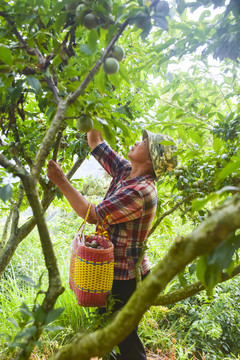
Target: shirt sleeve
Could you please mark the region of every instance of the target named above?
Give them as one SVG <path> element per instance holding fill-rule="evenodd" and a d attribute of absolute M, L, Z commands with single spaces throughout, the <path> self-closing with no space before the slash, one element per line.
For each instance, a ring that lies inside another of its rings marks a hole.
<path fill-rule="evenodd" d="M 110 224 L 115 224 L 130 221 L 136 219 L 140 217 L 143 211 L 143 198 L 139 192 L 132 188 L 125 188 L 127 189 L 117 191 L 114 195 L 104 200 L 96 206 L 96 212 L 99 219 L 101 223 L 107 215 L 107 222 Z"/>
<path fill-rule="evenodd" d="M 130 162 L 125 159 L 119 156 L 107 143 L 103 142 L 95 147 L 91 153 L 94 157 L 107 172 L 110 176 L 114 177 L 119 175 L 119 173 L 124 171 L 131 167 Z"/>

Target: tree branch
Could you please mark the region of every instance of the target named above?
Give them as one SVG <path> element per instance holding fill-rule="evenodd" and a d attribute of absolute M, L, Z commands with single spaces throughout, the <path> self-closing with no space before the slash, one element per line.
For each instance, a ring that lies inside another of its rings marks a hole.
<path fill-rule="evenodd" d="M 19 188 L 18 200 L 14 207 L 13 208 L 13 212 L 11 230 L 10 237 L 13 238 L 17 235 L 18 229 L 18 225 L 20 210 L 21 205 L 23 198 L 24 193 L 24 189 L 22 183 L 20 183 Z"/>
<path fill-rule="evenodd" d="M 55 136 L 61 128 L 63 121 L 64 123 L 66 111 L 68 106 L 66 101 L 60 101 L 57 108 L 57 111 L 54 117 L 44 138 L 41 144 L 38 152 L 36 156 L 35 164 L 33 166 L 31 170 L 32 174 L 36 180 L 39 178 L 41 170 L 44 165 L 46 159 L 50 152 L 51 147 L 54 140 Z"/>
<path fill-rule="evenodd" d="M 19 176 L 17 177 L 21 178 L 23 177 L 25 173 L 25 169 L 23 168 L 18 167 L 12 163 L 2 154 L 0 154 L 0 165 L 3 167 L 7 170 L 11 172 L 15 176 Z"/>
<path fill-rule="evenodd" d="M 201 291 L 205 290 L 205 286 L 199 281 L 198 281 L 193 284 L 188 285 L 184 288 L 179 289 L 165 294 L 160 294 L 155 301 L 153 305 L 155 306 L 162 305 L 170 305 L 183 300 L 192 296 L 195 295 Z M 227 273 L 223 273 L 221 279 L 219 283 L 221 283 L 227 281 L 240 274 L 240 265 L 239 265 L 234 268 L 234 269 L 229 276 Z"/>
<path fill-rule="evenodd" d="M 58 94 L 59 94 L 59 91 L 57 87 L 54 82 L 53 78 L 51 76 L 47 75 L 45 75 L 45 79 L 48 86 L 51 91 L 52 91 L 56 104 L 58 104 L 60 101 L 61 100 Z"/>
<path fill-rule="evenodd" d="M 83 158 L 78 158 L 71 169 L 70 170 L 67 174 L 67 176 L 66 174 L 67 179 L 71 179 L 73 175 L 74 175 L 85 159 L 85 157 L 81 157 Z"/>
<path fill-rule="evenodd" d="M 62 136 L 62 131 L 60 130 L 57 135 L 56 141 L 53 152 L 52 158 L 55 162 L 57 159 L 57 155 L 60 147 Z"/>
<path fill-rule="evenodd" d="M 9 213 L 6 219 L 3 230 L 0 243 L 0 255 L 5 246 L 7 239 L 8 234 L 8 230 L 10 225 L 13 212 L 13 208 L 11 208 Z M 1 277 L 1 272 L 0 274 L 0 279 Z"/>

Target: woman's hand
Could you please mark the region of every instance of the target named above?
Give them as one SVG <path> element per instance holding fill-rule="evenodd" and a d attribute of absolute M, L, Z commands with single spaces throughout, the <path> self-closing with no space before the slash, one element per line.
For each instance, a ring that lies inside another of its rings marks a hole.
<path fill-rule="evenodd" d="M 66 180 L 66 177 L 63 171 L 59 165 L 54 161 L 53 160 L 49 160 L 47 167 L 47 175 L 50 181 L 54 184 L 58 186 L 61 185 L 62 182 Z"/>

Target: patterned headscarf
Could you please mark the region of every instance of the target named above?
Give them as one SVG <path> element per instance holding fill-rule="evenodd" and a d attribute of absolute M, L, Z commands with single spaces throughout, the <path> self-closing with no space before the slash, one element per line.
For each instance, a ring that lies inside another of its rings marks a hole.
<path fill-rule="evenodd" d="M 153 168 L 157 179 L 160 179 L 163 174 L 167 171 L 171 170 L 177 166 L 177 156 L 172 154 L 177 151 L 177 147 L 174 143 L 173 139 L 169 136 L 164 134 L 155 134 L 149 131 L 144 129 L 142 139 L 148 138 L 148 144 L 150 156 L 153 164 Z M 166 145 L 160 143 L 168 141 L 172 142 L 174 144 Z"/>

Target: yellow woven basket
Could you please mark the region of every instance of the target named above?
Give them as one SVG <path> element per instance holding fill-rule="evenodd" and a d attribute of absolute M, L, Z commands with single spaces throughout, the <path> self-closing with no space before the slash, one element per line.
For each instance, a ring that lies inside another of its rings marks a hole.
<path fill-rule="evenodd" d="M 84 228 L 90 210 L 90 206 L 84 222 L 80 227 L 77 234 L 76 234 L 72 244 L 72 251 L 70 263 L 69 285 L 76 295 L 79 305 L 87 307 L 102 307 L 106 306 L 106 299 L 112 288 L 114 269 L 114 245 L 109 240 L 107 234 L 100 225 L 97 232 L 87 237 L 83 234 Z M 100 248 L 93 248 L 90 246 L 93 241 L 97 242 Z M 87 239 L 88 246 L 86 246 L 86 241 Z"/>

